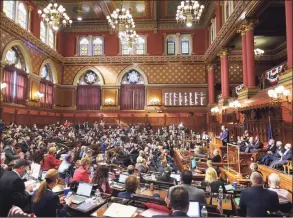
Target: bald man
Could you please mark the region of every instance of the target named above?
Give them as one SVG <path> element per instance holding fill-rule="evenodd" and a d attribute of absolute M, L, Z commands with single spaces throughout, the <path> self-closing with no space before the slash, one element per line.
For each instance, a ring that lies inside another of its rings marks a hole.
<path fill-rule="evenodd" d="M 251 183 L 252 183 L 252 187 L 244 189 L 241 193 L 239 206 L 240 208 L 240 216 L 255 217 L 267 217 L 268 215 L 268 211 L 273 212 L 278 211 L 279 202 L 277 193 L 267 189 L 264 189 L 263 186 L 264 180 L 263 182 L 263 177 L 260 173 L 256 172 L 253 172 L 250 177 Z"/>

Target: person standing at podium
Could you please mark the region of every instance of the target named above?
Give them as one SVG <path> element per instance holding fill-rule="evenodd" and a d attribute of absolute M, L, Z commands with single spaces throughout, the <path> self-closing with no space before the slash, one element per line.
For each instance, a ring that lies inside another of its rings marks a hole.
<path fill-rule="evenodd" d="M 221 128 L 222 132 L 220 134 L 220 138 L 222 142 L 223 147 L 224 146 L 227 146 L 227 143 L 229 143 L 229 132 L 227 128 L 225 128 L 224 124 Z"/>

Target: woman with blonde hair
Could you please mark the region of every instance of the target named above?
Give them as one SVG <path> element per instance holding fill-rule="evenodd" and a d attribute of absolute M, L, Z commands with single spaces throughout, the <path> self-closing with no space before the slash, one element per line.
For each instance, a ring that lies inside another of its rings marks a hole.
<path fill-rule="evenodd" d="M 56 147 L 50 147 L 48 151 L 48 155 L 44 158 L 42 166 L 42 170 L 45 171 L 49 171 L 47 170 L 58 168 L 61 163 L 61 161 L 56 159 Z"/>
<path fill-rule="evenodd" d="M 203 182 L 201 184 L 202 187 L 207 188 L 205 187 L 209 187 L 211 188 L 211 192 L 216 193 L 218 192 L 220 185 L 222 188 L 224 193 L 225 191 L 226 193 L 224 182 L 218 179 L 217 173 L 215 169 L 211 167 L 208 167 L 205 173 L 205 178 Z"/>
<path fill-rule="evenodd" d="M 56 185 L 58 181 L 58 177 L 59 173 L 56 169 L 50 169 L 46 174 L 44 180 L 39 187 L 37 191 L 33 194 L 32 198 L 31 207 L 33 213 L 38 217 L 55 217 L 57 216 L 64 217 L 73 199 L 69 198 L 64 198 L 65 202 L 64 206 L 62 207 L 60 203 L 63 199 L 59 199 L 59 197 L 56 193 L 52 192 L 52 190 Z"/>
<path fill-rule="evenodd" d="M 79 168 L 75 170 L 73 177 L 73 181 L 76 181 L 89 183 L 90 181 L 89 171 L 91 164 L 91 162 L 89 158 L 82 158 L 80 162 L 80 164 Z"/>

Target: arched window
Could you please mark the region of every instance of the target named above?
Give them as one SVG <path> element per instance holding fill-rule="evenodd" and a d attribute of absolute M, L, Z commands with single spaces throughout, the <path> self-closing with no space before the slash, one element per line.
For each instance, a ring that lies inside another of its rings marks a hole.
<path fill-rule="evenodd" d="M 3 76 L 2 81 L 7 85 L 3 90 L 3 101 L 9 103 L 25 104 L 26 103 L 27 91 L 27 78 L 24 58 L 23 56 L 17 47 L 12 47 L 6 54 L 5 59 L 7 63 L 3 70 Z"/>
<path fill-rule="evenodd" d="M 52 72 L 49 64 L 45 64 L 40 73 L 41 79 L 42 77 L 40 84 L 40 93 L 44 94 L 44 97 L 40 99 L 40 106 L 44 108 L 52 108 L 53 104 L 53 81 Z"/>
<path fill-rule="evenodd" d="M 18 5 L 17 12 L 17 23 L 22 27 L 25 29 L 27 29 L 28 18 L 28 14 L 27 9 L 23 3 L 21 1 Z"/>
<path fill-rule="evenodd" d="M 47 43 L 47 28 L 44 22 L 42 20 L 40 23 L 40 38 L 43 43 Z"/>
<path fill-rule="evenodd" d="M 55 41 L 54 37 L 54 33 L 52 29 L 49 29 L 48 32 L 48 45 L 52 48 L 54 48 L 54 39 Z"/>
<path fill-rule="evenodd" d="M 132 47 L 129 47 L 129 44 L 124 42 L 121 42 L 121 54 L 124 55 L 131 55 L 132 53 Z"/>
<path fill-rule="evenodd" d="M 173 37 L 169 37 L 167 40 L 167 55 L 175 55 L 175 39 Z"/>
<path fill-rule="evenodd" d="M 93 44 L 92 50 L 93 52 L 93 56 L 96 56 L 103 55 L 103 40 L 99 37 L 95 37 L 92 44 Z"/>
<path fill-rule="evenodd" d="M 189 55 L 190 53 L 190 42 L 188 38 L 187 37 L 183 37 L 181 40 L 181 54 L 184 55 Z"/>
<path fill-rule="evenodd" d="M 77 108 L 81 110 L 99 110 L 100 106 L 101 98 L 101 93 L 100 82 L 99 78 L 97 74 L 91 70 L 88 70 L 81 76 L 78 83 L 77 92 Z"/>
<path fill-rule="evenodd" d="M 89 45 L 89 40 L 87 38 L 83 37 L 82 39 L 81 37 L 79 44 L 80 52 L 80 56 L 86 56 L 88 55 Z"/>
<path fill-rule="evenodd" d="M 144 79 L 141 74 L 137 71 L 133 69 L 132 69 L 125 74 L 122 79 L 121 90 L 121 109 L 124 110 L 144 110 L 145 102 L 145 90 Z"/>
<path fill-rule="evenodd" d="M 8 18 L 13 19 L 14 19 L 15 15 L 15 1 L 11 0 L 13 1 L 3 1 L 3 11 L 6 15 Z"/>
<path fill-rule="evenodd" d="M 138 43 L 136 44 L 135 53 L 138 55 L 144 55 L 146 52 L 146 41 L 145 37 L 140 36 L 138 39 Z"/>

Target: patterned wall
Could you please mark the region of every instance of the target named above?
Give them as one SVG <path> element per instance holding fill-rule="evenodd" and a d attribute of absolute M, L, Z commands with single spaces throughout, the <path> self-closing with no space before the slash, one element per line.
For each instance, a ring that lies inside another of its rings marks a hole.
<path fill-rule="evenodd" d="M 1 30 L 1 42 L 0 53 L 2 54 L 3 51 L 5 47 L 8 43 L 14 39 L 16 38 L 12 36 L 8 33 L 2 29 Z"/>
<path fill-rule="evenodd" d="M 58 63 L 54 61 L 54 62 L 56 69 L 57 73 L 56 71 L 57 77 L 57 83 L 61 84 L 62 80 L 62 70 L 63 72 L 61 64 Z"/>
<path fill-rule="evenodd" d="M 46 57 L 44 54 L 32 47 L 29 49 L 27 49 L 30 57 L 32 61 L 32 69 L 33 73 L 37 74 L 38 75 L 39 75 L 40 69 L 41 66 L 44 60 L 47 59 L 47 55 Z"/>
<path fill-rule="evenodd" d="M 191 65 L 171 64 L 169 65 L 138 65 L 136 66 L 142 69 L 146 75 L 150 84 L 202 84 L 206 83 L 205 65 Z M 129 65 L 113 65 L 109 66 L 95 66 L 103 76 L 106 84 L 115 84 L 117 80 L 118 75 Z M 81 68 L 85 66 L 65 66 L 64 73 L 64 84 L 68 85 L 73 83 L 75 76 Z"/>
<path fill-rule="evenodd" d="M 243 78 L 242 63 L 237 63 L 233 62 L 235 63 L 229 63 L 229 82 L 232 83 L 241 83 L 243 82 Z M 221 83 L 221 69 L 219 63 L 215 68 L 215 82 L 217 83 Z"/>

